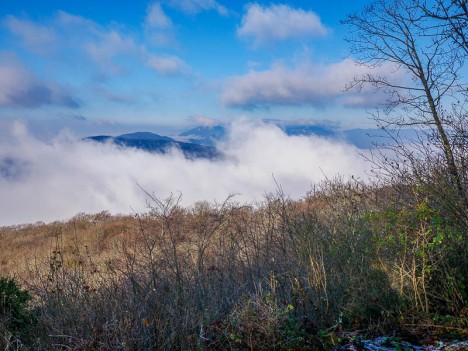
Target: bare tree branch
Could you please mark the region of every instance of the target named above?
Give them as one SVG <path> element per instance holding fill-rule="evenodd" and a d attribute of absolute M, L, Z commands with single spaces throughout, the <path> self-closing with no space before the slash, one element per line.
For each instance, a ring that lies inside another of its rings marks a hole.
<path fill-rule="evenodd" d="M 431 2 L 424 0 L 376 0 L 359 13 L 351 15 L 343 22 L 348 28 L 350 33 L 347 39 L 351 46 L 351 52 L 359 63 L 368 67 L 371 72 L 357 77 L 348 85 L 348 89 L 362 90 L 364 86 L 370 86 L 377 90 L 382 90 L 388 97 L 385 118 L 378 114 L 376 120 L 396 127 L 411 126 L 431 129 L 437 141 L 433 146 L 439 147 L 444 157 L 453 186 L 468 208 L 466 177 L 457 165 L 454 141 L 451 137 L 454 126 L 454 119 L 444 113 L 444 105 L 449 101 L 461 98 L 466 100 L 466 85 L 461 74 L 467 51 L 465 32 L 468 16 L 465 0 L 435 0 Z M 398 73 L 385 76 L 372 74 L 372 69 L 385 64 L 394 64 Z M 412 154 L 402 150 L 406 158 Z M 458 116 L 467 116 L 463 110 Z"/>

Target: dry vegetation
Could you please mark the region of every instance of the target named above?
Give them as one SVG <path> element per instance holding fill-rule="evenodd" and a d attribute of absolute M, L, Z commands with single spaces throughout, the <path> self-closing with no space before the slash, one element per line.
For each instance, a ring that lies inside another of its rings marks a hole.
<path fill-rule="evenodd" d="M 12 274 L 21 279 L 29 278 L 32 269 L 48 269 L 46 263 L 48 264 L 53 252 L 59 250 L 64 259 L 64 264 L 70 266 L 76 263 L 89 264 L 90 259 L 99 264 L 117 259 L 119 255 L 116 249 L 116 245 L 135 236 L 136 232 L 137 219 L 131 216 L 112 216 L 106 212 L 93 215 L 80 214 L 66 222 L 55 222 L 48 224 L 40 223 L 14 226 L 0 228 L 0 247 L 9 249 L 0 251 L 0 270 L 6 274 Z"/>
<path fill-rule="evenodd" d="M 69 221 L 4 228 L 0 230 L 1 255 L 2 273 L 15 276 L 32 298 L 24 308 L 27 318 L 14 327 L 5 320 L 0 330 L 4 349 L 70 350 L 146 350 L 153 349 L 262 350 L 286 350 L 327 349 L 340 342 L 339 333 L 348 330 L 375 333 L 411 329 L 414 324 L 422 325 L 432 333 L 466 337 L 468 325 L 466 318 L 467 292 L 467 216 L 453 216 L 440 205 L 432 186 L 430 198 L 423 188 L 400 184 L 372 186 L 338 180 L 324 182 L 302 200 L 290 201 L 280 191 L 251 206 L 240 205 L 230 198 L 223 204 L 199 203 L 188 209 L 179 206 L 177 197 L 162 201 L 152 197 L 149 213 L 131 217 L 111 216 L 105 213 L 94 215 L 79 215 Z"/>

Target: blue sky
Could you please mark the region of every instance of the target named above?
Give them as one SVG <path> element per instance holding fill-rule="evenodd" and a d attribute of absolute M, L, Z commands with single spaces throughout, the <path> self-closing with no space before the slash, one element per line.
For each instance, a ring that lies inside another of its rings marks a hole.
<path fill-rule="evenodd" d="M 321 123 L 325 120 L 338 123 L 344 128 L 370 126 L 366 109 L 374 106 L 379 99 L 369 91 L 359 94 L 343 91 L 345 86 L 360 70 L 347 55 L 347 45 L 344 41 L 344 29 L 338 23 L 348 14 L 361 8 L 365 1 L 341 1 L 337 2 L 311 1 L 254 2 L 211 0 L 174 0 L 118 2 L 113 1 L 25 0 L 2 0 L 0 15 L 0 119 L 9 120 L 19 118 L 43 129 L 68 127 L 78 134 L 107 130 L 152 128 L 156 132 L 170 132 L 190 125 L 228 121 L 244 116 L 253 119 L 277 119 Z"/>

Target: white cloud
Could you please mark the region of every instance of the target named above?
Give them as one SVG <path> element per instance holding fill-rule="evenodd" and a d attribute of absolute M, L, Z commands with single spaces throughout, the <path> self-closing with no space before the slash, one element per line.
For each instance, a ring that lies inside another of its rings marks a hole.
<path fill-rule="evenodd" d="M 236 32 L 241 37 L 252 38 L 255 46 L 276 42 L 277 41 L 318 36 L 325 36 L 328 31 L 321 21 L 318 15 L 311 11 L 307 11 L 300 9 L 295 9 L 285 5 L 272 5 L 269 7 L 264 7 L 258 4 L 252 4 L 247 6 L 247 10 L 242 19 L 241 25 Z"/>
<path fill-rule="evenodd" d="M 136 44 L 133 39 L 123 35 L 115 30 L 109 30 L 111 31 L 100 32 L 94 39 L 83 43 L 83 47 L 87 53 L 93 60 L 101 65 L 107 65 L 111 64 L 113 59 L 119 55 L 128 56 L 137 55 L 138 49 Z"/>
<path fill-rule="evenodd" d="M 76 141 L 65 134 L 46 144 L 31 137 L 20 123 L 0 135 L 0 188 L 2 192 L 0 199 L 0 225 L 68 218 L 80 212 L 95 212 L 106 210 L 116 213 L 131 213 L 132 209 L 144 212 L 146 196 L 139 186 L 159 197 L 166 197 L 172 192 L 183 192 L 183 204 L 188 205 L 201 200 L 211 201 L 215 199 L 221 201 L 231 193 L 240 193 L 238 201 L 250 201 L 261 198 L 265 192 L 276 191 L 275 179 L 281 184 L 285 192 L 295 198 L 304 196 L 313 183 L 324 179 L 324 174 L 330 178 L 336 174 L 362 176 L 369 165 L 358 155 L 358 150 L 353 146 L 316 137 L 288 137 L 279 128 L 242 121 L 234 124 L 228 141 L 221 146 L 228 158 L 218 161 L 198 160 L 186 160 L 178 151 L 166 155 L 152 154 L 129 149 L 121 150 L 112 145 Z"/>
<path fill-rule="evenodd" d="M 102 68 L 115 74 L 125 71 L 120 65 L 115 63 L 115 59 L 120 56 L 132 57 L 149 67 L 156 70 L 161 75 L 171 76 L 188 73 L 188 66 L 183 60 L 178 57 L 173 55 L 161 54 L 155 55 L 143 44 L 139 44 L 134 38 L 122 32 L 115 28 L 105 28 L 90 20 L 65 13 L 59 13 L 59 22 L 67 25 L 67 29 L 80 34 L 77 40 L 87 55 L 89 57 Z M 152 36 L 153 42 L 157 42 L 158 34 L 162 35 L 159 40 L 159 44 L 163 43 L 160 40 L 168 40 L 173 35 L 169 32 L 159 32 L 157 28 L 169 30 L 171 23 L 169 18 L 165 16 L 159 3 L 154 3 L 149 8 L 146 20 L 146 35 Z"/>
<path fill-rule="evenodd" d="M 94 31 L 98 31 L 99 25 L 95 22 L 84 17 L 75 15 L 62 11 L 58 11 L 56 18 L 56 21 L 61 25 L 65 27 L 70 26 L 79 26 L 83 27 L 87 29 L 91 29 Z"/>
<path fill-rule="evenodd" d="M 155 62 L 153 55 L 144 43 L 138 42 L 136 38 L 125 31 L 123 27 L 115 24 L 104 26 L 84 17 L 59 11 L 46 28 L 51 37 L 55 39 L 58 51 L 66 55 L 72 55 L 75 61 L 83 60 L 92 61 L 96 69 L 104 73 L 118 74 L 126 71 L 116 59 L 123 57 L 132 58 L 146 65 L 149 61 L 153 62 L 150 66 L 159 66 L 162 72 L 174 71 L 175 65 L 182 66 L 182 60 L 174 56 L 158 55 L 159 61 Z M 153 31 L 158 29 L 171 29 L 172 21 L 164 13 L 159 3 L 153 3 L 149 8 L 144 24 L 152 36 L 158 34 Z M 15 27 L 28 28 L 31 36 L 28 40 L 28 48 L 32 50 L 34 44 L 35 48 L 41 47 L 45 50 L 48 44 L 44 33 L 44 40 L 33 41 L 35 28 L 43 28 L 36 24 L 10 16 L 7 20 L 15 26 L 10 25 L 9 29 L 14 36 L 21 36 L 21 32 L 11 29 Z"/>
<path fill-rule="evenodd" d="M 356 92 L 345 91 L 346 85 L 353 81 L 354 77 L 369 73 L 368 69 L 361 65 L 356 65 L 352 59 L 346 59 L 340 62 L 328 65 L 305 62 L 291 69 L 282 64 L 276 64 L 271 69 L 262 71 L 251 71 L 243 76 L 232 77 L 227 80 L 221 96 L 222 102 L 228 106 L 248 108 L 277 105 L 304 105 L 322 107 L 340 100 L 343 105 L 351 107 L 357 107 L 374 106 L 382 101 L 382 95 L 373 93 L 369 87 L 364 89 L 361 95 L 356 95 Z M 377 68 L 374 73 L 381 75 L 393 74 L 401 78 L 401 73 L 395 73 L 388 65 Z"/>
<path fill-rule="evenodd" d="M 140 40 L 123 26 L 116 23 L 102 25 L 90 19 L 60 11 L 43 24 L 29 21 L 10 16 L 5 21 L 8 30 L 13 36 L 21 39 L 25 48 L 33 52 L 41 52 L 48 56 L 48 62 L 56 62 L 58 66 L 53 68 L 57 71 L 64 72 L 79 70 L 80 74 L 76 76 L 73 83 L 88 83 L 86 79 L 90 80 L 93 88 L 99 88 L 99 84 L 116 76 L 133 73 L 136 67 L 145 67 L 156 70 L 160 75 L 171 76 L 186 74 L 190 71 L 187 64 L 179 57 L 161 52 L 155 53 L 149 48 L 149 44 L 159 43 L 163 41 L 172 40 L 172 22 L 165 14 L 159 2 L 155 2 L 148 7 L 147 14 L 143 27 L 145 38 L 151 40 L 146 42 Z M 49 84 L 49 90 L 58 96 L 48 99 L 58 103 L 62 95 Z M 118 96 L 117 92 L 109 91 L 109 96 Z M 38 40 L 34 39 L 34 31 L 38 31 Z M 37 90 L 35 96 L 42 92 Z M 7 89 L 4 85 L 0 90 Z M 131 101 L 137 98 L 129 97 Z M 31 105 L 41 105 L 32 102 Z M 50 45 L 52 39 L 55 44 Z"/>
<path fill-rule="evenodd" d="M 176 56 L 169 55 L 159 56 L 154 55 L 150 55 L 147 61 L 147 65 L 157 71 L 159 74 L 167 76 L 182 75 L 188 73 L 189 71 L 187 64 L 182 60 Z"/>
<path fill-rule="evenodd" d="M 124 104 L 133 104 L 137 102 L 139 100 L 133 95 L 119 92 L 115 92 L 111 90 L 107 89 L 103 87 L 98 87 L 93 89 L 96 95 L 98 95 L 107 100 L 112 102 Z"/>
<path fill-rule="evenodd" d="M 174 26 L 171 19 L 165 12 L 160 2 L 152 2 L 148 7 L 146 17 L 144 23 L 144 30 L 147 41 L 151 44 L 158 46 L 174 46 L 176 42 L 174 30 Z"/>
<path fill-rule="evenodd" d="M 56 31 L 60 33 L 61 41 L 61 47 L 70 52 L 76 52 L 76 59 L 84 58 L 89 59 L 103 72 L 109 72 L 113 74 L 117 74 L 125 70 L 120 65 L 116 63 L 116 58 L 121 57 L 132 57 L 137 59 L 141 53 L 142 49 L 133 37 L 123 32 L 117 25 L 113 25 L 106 27 L 86 18 L 60 11 L 53 20 L 52 26 Z"/>
<path fill-rule="evenodd" d="M 43 23 L 39 23 L 8 16 L 5 22 L 7 28 L 13 36 L 20 38 L 25 48 L 35 53 L 41 53 L 58 62 L 72 59 L 75 63 L 80 62 L 80 68 L 92 66 L 97 71 L 108 73 L 118 73 L 124 71 L 115 59 L 120 56 L 124 56 L 138 58 L 141 53 L 141 48 L 133 37 L 125 33 L 122 28 L 115 24 L 104 26 L 86 18 L 70 14 L 59 10 L 56 15 Z"/>
<path fill-rule="evenodd" d="M 15 55 L 11 56 L 4 56 L 0 57 L 0 107 L 20 107 L 33 108 L 45 105 L 56 105 L 77 108 L 79 104 L 76 99 L 72 97 L 65 87 L 38 77 L 24 66 Z"/>
<path fill-rule="evenodd" d="M 184 12 L 188 14 L 195 14 L 199 13 L 203 11 L 213 10 L 217 11 L 221 15 L 228 15 L 228 9 L 214 0 L 165 0 L 166 4 L 180 11 Z"/>
<path fill-rule="evenodd" d="M 36 53 L 43 54 L 49 51 L 52 46 L 51 44 L 57 39 L 54 31 L 45 26 L 42 26 L 27 20 L 20 20 L 13 16 L 7 16 L 3 22 L 6 28 L 13 34 L 20 38 L 24 46 L 29 48 Z"/>
<path fill-rule="evenodd" d="M 145 20 L 145 24 L 149 27 L 153 28 L 168 29 L 173 27 L 172 21 L 166 14 L 162 8 L 160 2 L 156 2 L 151 4 L 148 8 L 147 15 Z"/>

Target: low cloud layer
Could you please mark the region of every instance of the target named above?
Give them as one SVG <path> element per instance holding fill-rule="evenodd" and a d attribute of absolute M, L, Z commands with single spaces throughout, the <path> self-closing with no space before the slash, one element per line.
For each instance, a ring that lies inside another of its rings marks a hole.
<path fill-rule="evenodd" d="M 229 139 L 219 147 L 226 153 L 226 159 L 221 161 L 198 160 L 192 161 L 186 159 L 176 150 L 170 154 L 162 155 L 127 149 L 119 149 L 113 145 L 77 141 L 74 137 L 63 134 L 46 144 L 32 137 L 21 123 L 16 123 L 0 137 L 0 225 L 7 225 L 39 221 L 49 221 L 68 218 L 80 212 L 91 213 L 106 210 L 116 213 L 130 213 L 134 211 L 145 211 L 147 197 L 140 187 L 162 198 L 180 191 L 183 195 L 183 204 L 188 205 L 201 200 L 223 200 L 231 193 L 239 193 L 237 200 L 243 202 L 261 198 L 265 192 L 276 191 L 275 179 L 291 197 L 303 197 L 313 183 L 338 174 L 364 177 L 364 171 L 369 165 L 363 160 L 354 146 L 317 137 L 288 137 L 276 126 L 254 124 L 244 121 L 233 124 Z"/>
<path fill-rule="evenodd" d="M 291 39 L 308 38 L 315 36 L 325 36 L 328 32 L 326 28 L 322 23 L 318 15 L 311 11 L 304 11 L 306 10 L 292 8 L 286 5 L 273 5 L 269 7 L 264 7 L 258 4 L 252 4 L 247 7 L 245 15 L 243 16 L 241 25 L 237 31 L 238 36 L 252 39 L 255 46 L 263 45 Z"/>

